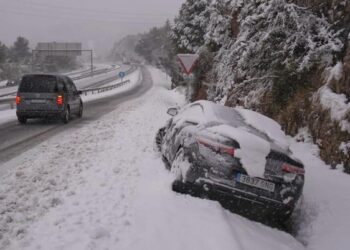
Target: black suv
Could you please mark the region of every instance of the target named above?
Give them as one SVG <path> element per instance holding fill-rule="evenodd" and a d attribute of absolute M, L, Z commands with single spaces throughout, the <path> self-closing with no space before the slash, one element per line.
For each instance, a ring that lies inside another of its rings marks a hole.
<path fill-rule="evenodd" d="M 16 98 L 17 112 L 16 112 L 18 120 L 21 124 L 25 124 L 28 118 L 48 118 L 52 117 L 61 119 L 64 123 L 68 123 L 72 114 L 82 117 L 83 111 L 83 103 L 80 96 L 82 92 L 77 90 L 76 86 L 69 77 L 62 75 L 36 74 L 29 74 L 22 77 Z"/>

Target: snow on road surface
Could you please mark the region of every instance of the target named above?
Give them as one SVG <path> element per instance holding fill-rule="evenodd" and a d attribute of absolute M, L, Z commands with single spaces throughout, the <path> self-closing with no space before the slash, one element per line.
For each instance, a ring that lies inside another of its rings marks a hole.
<path fill-rule="evenodd" d="M 7 83 L 7 80 L 2 80 L 4 81 L 0 81 L 0 87 L 5 87 Z"/>
<path fill-rule="evenodd" d="M 176 91 L 169 91 L 170 84 L 157 69 L 149 68 L 154 82 L 153 88 L 143 96 L 120 105 L 112 112 L 81 127 L 76 127 L 54 137 L 5 164 L 11 171 L 5 176 L 0 177 L 0 249 L 64 249 L 81 250 L 90 249 L 161 250 L 165 249 L 200 250 L 262 250 L 334 249 L 345 250 L 345 240 L 349 222 L 339 221 L 340 217 L 349 211 L 349 200 L 346 196 L 349 185 L 349 176 L 337 171 L 331 172 L 310 149 L 311 145 L 293 142 L 293 150 L 305 163 L 309 172 L 307 176 L 304 201 L 301 207 L 305 209 L 300 215 L 305 215 L 298 237 L 309 245 L 304 246 L 289 234 L 268 227 L 231 213 L 221 207 L 217 202 L 199 199 L 171 192 L 172 174 L 167 171 L 158 153 L 154 151 L 154 137 L 157 130 L 164 125 L 168 118 L 166 111 L 168 107 L 185 104 L 183 95 Z M 334 216 L 334 223 L 330 220 Z"/>

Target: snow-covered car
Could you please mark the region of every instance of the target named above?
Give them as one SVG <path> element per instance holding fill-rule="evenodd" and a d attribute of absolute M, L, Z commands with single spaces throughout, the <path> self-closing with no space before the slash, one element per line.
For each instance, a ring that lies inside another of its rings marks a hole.
<path fill-rule="evenodd" d="M 227 107 L 207 101 L 198 101 L 188 105 L 181 109 L 171 108 L 167 113 L 173 116 L 164 127 L 159 130 L 156 137 L 156 142 L 166 165 L 176 176 L 172 186 L 173 190 L 178 192 L 211 199 L 219 201 L 223 206 L 248 217 L 260 221 L 273 222 L 285 222 L 291 215 L 302 192 L 304 184 L 304 166 L 299 160 L 292 156 L 287 139 L 279 124 L 271 119 L 256 112 L 238 107 L 234 108 Z"/>

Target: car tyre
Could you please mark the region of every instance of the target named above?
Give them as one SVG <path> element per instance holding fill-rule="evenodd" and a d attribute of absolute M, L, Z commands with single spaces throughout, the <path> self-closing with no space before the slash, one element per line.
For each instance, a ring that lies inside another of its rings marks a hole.
<path fill-rule="evenodd" d="M 26 124 L 27 120 L 27 118 L 22 116 L 17 116 L 18 120 L 20 124 Z"/>
<path fill-rule="evenodd" d="M 77 116 L 78 118 L 82 118 L 83 114 L 83 105 L 84 104 L 80 103 L 79 110 Z"/>
<path fill-rule="evenodd" d="M 66 124 L 69 122 L 71 117 L 70 118 L 71 114 L 70 116 L 70 111 L 69 107 L 67 107 L 64 112 L 61 119 L 62 119 L 63 123 Z"/>
<path fill-rule="evenodd" d="M 171 171 L 175 176 L 175 181 L 184 181 L 183 174 L 181 168 L 181 164 L 188 160 L 185 157 L 185 153 L 183 148 L 180 148 L 177 153 L 173 162 L 172 163 L 171 167 Z"/>

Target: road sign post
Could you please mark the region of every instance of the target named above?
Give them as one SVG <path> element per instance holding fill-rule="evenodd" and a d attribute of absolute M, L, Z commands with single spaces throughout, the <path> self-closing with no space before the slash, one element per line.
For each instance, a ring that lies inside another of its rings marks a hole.
<path fill-rule="evenodd" d="M 179 60 L 181 66 L 184 72 L 187 76 L 190 76 L 195 68 L 197 61 L 198 63 L 199 55 L 195 54 L 178 54 L 177 56 Z"/>
<path fill-rule="evenodd" d="M 121 82 L 123 82 L 123 79 L 125 76 L 126 75 L 125 72 L 121 71 L 122 72 L 118 72 L 120 73 L 118 74 L 121 79 Z"/>

